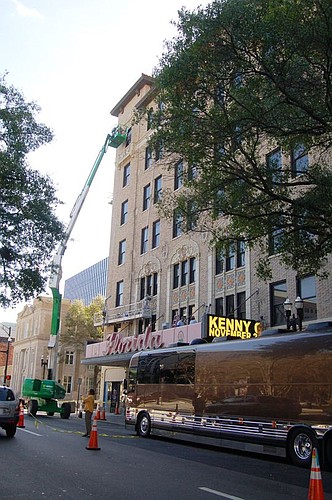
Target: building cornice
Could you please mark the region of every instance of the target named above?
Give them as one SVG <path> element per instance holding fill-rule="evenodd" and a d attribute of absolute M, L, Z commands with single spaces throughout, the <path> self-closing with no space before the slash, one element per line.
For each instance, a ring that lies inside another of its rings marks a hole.
<path fill-rule="evenodd" d="M 112 116 L 118 117 L 125 107 L 132 99 L 135 95 L 139 95 L 141 90 L 145 85 L 149 85 L 150 87 L 154 85 L 155 79 L 143 73 L 142 75 L 121 99 L 110 112 Z"/>

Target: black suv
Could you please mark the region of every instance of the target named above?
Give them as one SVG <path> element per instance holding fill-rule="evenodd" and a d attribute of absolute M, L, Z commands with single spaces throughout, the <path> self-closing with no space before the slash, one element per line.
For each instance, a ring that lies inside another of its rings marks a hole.
<path fill-rule="evenodd" d="M 15 435 L 18 421 L 19 419 L 19 402 L 16 397 L 12 389 L 8 387 L 4 386 L 0 386 L 0 425 L 6 432 L 7 437 L 11 438 Z"/>

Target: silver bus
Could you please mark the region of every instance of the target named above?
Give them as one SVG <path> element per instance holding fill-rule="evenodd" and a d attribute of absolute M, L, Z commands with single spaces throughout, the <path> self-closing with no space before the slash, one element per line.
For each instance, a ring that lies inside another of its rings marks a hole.
<path fill-rule="evenodd" d="M 125 420 L 127 426 L 133 426 L 139 436 L 159 435 L 223 447 L 284 457 L 288 457 L 293 464 L 306 467 L 310 466 L 313 447 L 317 447 L 322 463 L 325 459 L 332 467 L 332 331 L 322 331 L 318 330 L 278 334 L 247 340 L 239 340 L 142 351 L 133 355 L 129 367 L 127 383 L 127 396 Z"/>

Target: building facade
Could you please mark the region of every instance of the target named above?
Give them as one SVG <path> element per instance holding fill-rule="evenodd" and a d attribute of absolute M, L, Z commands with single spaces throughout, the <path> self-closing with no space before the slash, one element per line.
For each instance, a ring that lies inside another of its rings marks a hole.
<path fill-rule="evenodd" d="M 108 333 L 123 328 L 128 336 L 142 333 L 149 322 L 154 330 L 173 325 L 174 318 L 182 317 L 188 320 L 193 314 L 199 321 L 206 309 L 231 315 L 236 309 L 244 318 L 247 313 L 246 299 L 252 292 L 246 264 L 248 256 L 246 248 L 239 244 L 230 251 L 224 263 L 209 245 L 209 234 L 192 232 L 188 234 L 182 233 L 179 221 L 175 218 L 171 221 L 161 218 L 157 207 L 162 191 L 167 189 L 178 190 L 182 188 L 185 173 L 190 168 L 174 157 L 173 169 L 166 169 L 162 154 L 150 151 L 148 141 L 152 132 L 146 119 L 133 124 L 135 112 L 142 107 L 154 107 L 153 78 L 143 75 L 112 110 L 112 114 L 118 117 L 120 127 L 127 129 L 126 140 L 117 148 L 110 247 L 105 327 Z M 146 306 L 149 311 L 145 318 Z"/>
<path fill-rule="evenodd" d="M 108 258 L 106 258 L 87 268 L 66 280 L 64 288 L 64 298 L 72 301 L 75 300 L 79 300 L 83 301 L 84 305 L 88 305 L 98 296 L 106 297 L 107 274 L 108 262 Z"/>
<path fill-rule="evenodd" d="M 175 218 L 171 221 L 163 219 L 158 212 L 157 204 L 163 191 L 169 189 L 177 191 L 182 188 L 184 175 L 189 175 L 188 166 L 183 164 L 179 158 L 175 158 L 172 169 L 166 168 L 162 152 L 151 151 L 148 142 L 152 132 L 148 120 L 133 121 L 138 109 L 154 107 L 154 79 L 143 74 L 111 111 L 112 115 L 117 117 L 119 129 L 126 130 L 126 139 L 117 147 L 114 180 L 114 189 L 107 288 L 104 312 L 95 318 L 95 325 L 104 325 L 105 338 L 117 332 L 123 336 L 136 337 L 144 333 L 149 324 L 153 332 L 170 328 L 180 319 L 186 324 L 193 315 L 199 323 L 206 312 L 232 315 L 236 310 L 238 317 L 246 318 L 250 311 L 247 299 L 252 293 L 247 267 L 248 252 L 242 244 L 232 248 L 224 262 L 209 245 L 209 234 L 192 232 L 188 234 L 182 233 L 179 221 Z M 120 373 L 118 368 L 107 367 L 102 374 L 104 385 L 104 399 L 113 389 L 117 391 L 125 375 L 125 365 Z"/>
<path fill-rule="evenodd" d="M 332 318 L 332 306 L 329 298 L 332 284 L 332 279 L 319 280 L 314 276 L 298 276 L 297 272 L 281 266 L 276 244 L 270 256 L 273 279 L 265 282 L 258 279 L 255 273 L 255 264 L 259 254 L 253 250 L 249 251 L 241 242 L 229 247 L 227 254 L 221 255 L 209 245 L 210 233 L 200 232 L 182 233 L 180 221 L 174 217 L 172 221 L 163 219 L 158 212 L 157 203 L 164 190 L 182 190 L 184 175 L 195 175 L 194 170 L 176 157 L 171 164 L 169 156 L 165 162 L 162 151 L 151 151 L 148 142 L 152 132 L 148 119 L 137 120 L 137 112 L 142 108 L 155 109 L 155 94 L 153 78 L 143 74 L 111 111 L 118 119 L 119 130 L 126 130 L 125 139 L 117 142 L 114 182 L 114 192 L 107 288 L 104 311 L 95 317 L 95 325 L 103 325 L 106 339 L 116 339 L 117 332 L 123 337 L 137 337 L 143 335 L 149 324 L 152 331 L 161 331 L 172 327 L 179 318 L 183 318 L 186 324 L 192 315 L 199 323 L 207 312 L 227 317 L 246 318 L 261 322 L 263 327 L 286 326 L 286 316 L 284 304 L 287 298 L 292 302 L 292 314 L 296 315 L 295 300 L 299 296 L 303 301 L 304 322 Z M 125 374 L 126 364 L 124 357 L 104 356 L 89 350 L 85 362 L 93 362 L 104 367 L 102 374 L 105 400 L 114 387 L 117 391 Z"/>
<path fill-rule="evenodd" d="M 94 367 L 80 365 L 84 352 L 79 352 L 73 347 L 63 347 L 56 342 L 55 347 L 50 347 L 50 338 L 52 315 L 53 299 L 49 297 L 40 297 L 35 299 L 31 305 L 26 305 L 18 315 L 16 329 L 16 336 L 13 351 L 12 385 L 17 394 L 21 396 L 23 383 L 26 378 L 39 379 L 48 378 L 50 368 L 52 371 L 52 377 L 60 382 L 66 388 L 66 401 L 78 401 L 80 394 L 85 393 L 93 386 L 94 378 Z M 61 310 L 61 324 L 64 325 L 66 315 L 70 306 L 70 301 L 63 298 Z"/>
<path fill-rule="evenodd" d="M 13 354 L 13 345 L 15 341 L 16 327 L 15 323 L 4 322 L 0 324 L 0 383 L 8 386 L 12 386 L 12 376 Z"/>

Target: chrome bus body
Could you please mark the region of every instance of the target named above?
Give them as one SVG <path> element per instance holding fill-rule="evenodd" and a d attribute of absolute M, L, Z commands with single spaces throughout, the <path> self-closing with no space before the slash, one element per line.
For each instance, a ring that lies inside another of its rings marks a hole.
<path fill-rule="evenodd" d="M 133 355 L 129 368 L 127 403 L 125 420 L 127 425 L 133 425 L 138 433 L 143 436 L 153 434 L 229 448 L 280 456 L 289 455 L 294 464 L 306 466 L 310 464 L 312 447 L 318 447 L 323 457 L 332 465 L 332 332 L 304 332 L 263 337 L 246 341 L 235 341 L 144 351 Z"/>

